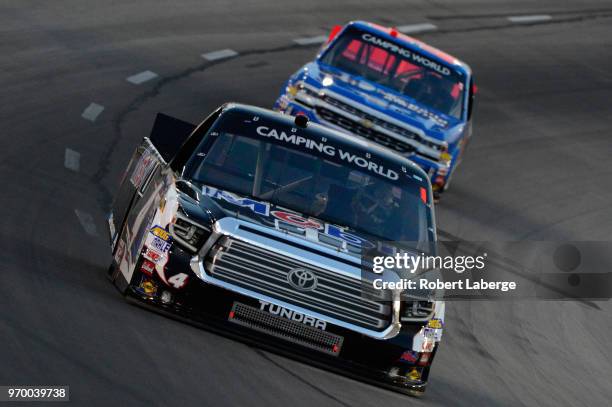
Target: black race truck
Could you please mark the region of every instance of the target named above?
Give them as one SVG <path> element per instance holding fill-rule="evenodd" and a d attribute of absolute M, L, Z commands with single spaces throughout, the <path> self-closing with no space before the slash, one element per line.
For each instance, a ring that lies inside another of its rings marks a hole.
<path fill-rule="evenodd" d="M 137 148 L 123 177 L 108 220 L 113 258 L 108 276 L 126 298 L 142 306 L 312 363 L 411 394 L 423 393 L 444 322 L 444 303 L 435 301 L 378 301 L 362 294 L 361 252 L 383 241 L 435 242 L 436 236 L 431 184 L 426 174 L 412 162 L 382 147 L 309 122 L 304 116 L 295 117 L 241 104 L 224 104 L 197 126 L 159 113 L 150 135 Z"/>

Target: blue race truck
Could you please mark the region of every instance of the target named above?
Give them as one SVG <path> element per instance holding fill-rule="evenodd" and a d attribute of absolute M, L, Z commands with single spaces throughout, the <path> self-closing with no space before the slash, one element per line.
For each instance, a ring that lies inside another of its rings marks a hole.
<path fill-rule="evenodd" d="M 471 69 L 465 63 L 427 44 L 389 28 L 366 22 L 352 22 L 343 27 L 336 26 L 314 61 L 307 63 L 289 78 L 274 106 L 276 110 L 293 115 L 304 114 L 311 120 L 335 129 L 376 142 L 396 151 L 421 166 L 429 176 L 436 196 L 447 189 L 452 175 L 460 161 L 471 134 L 471 119 L 475 89 Z"/>

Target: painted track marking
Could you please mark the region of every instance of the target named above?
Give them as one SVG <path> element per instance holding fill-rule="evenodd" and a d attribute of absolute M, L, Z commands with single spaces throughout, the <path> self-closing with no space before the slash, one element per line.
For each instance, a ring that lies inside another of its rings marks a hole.
<path fill-rule="evenodd" d="M 512 16 L 508 17 L 508 21 L 515 23 L 531 23 L 536 22 L 547 21 L 552 19 L 552 16 L 548 15 L 528 15 L 526 16 Z"/>
<path fill-rule="evenodd" d="M 231 49 L 221 49 L 223 50 L 219 50 L 206 53 L 201 55 L 201 57 L 207 60 L 212 61 L 229 58 L 239 55 L 239 53 L 238 52 Z"/>
<path fill-rule="evenodd" d="M 65 148 L 64 166 L 68 169 L 77 172 L 79 172 L 80 166 L 80 153 L 69 148 Z"/>
<path fill-rule="evenodd" d="M 306 45 L 322 44 L 326 42 L 327 40 L 327 36 L 321 35 L 320 36 L 310 37 L 298 38 L 293 40 L 296 44 L 305 46 Z"/>
<path fill-rule="evenodd" d="M 87 234 L 91 236 L 97 236 L 98 234 L 96 226 L 93 217 L 90 213 L 82 211 L 75 209 L 75 213 L 81 225 Z"/>
<path fill-rule="evenodd" d="M 103 111 L 105 109 L 104 106 L 92 102 L 82 113 L 81 117 L 94 123 L 97 118 Z"/>
<path fill-rule="evenodd" d="M 141 84 L 157 77 L 159 76 L 154 72 L 147 70 L 131 76 L 127 77 L 126 80 L 131 83 L 136 85 L 140 85 Z"/>
<path fill-rule="evenodd" d="M 438 30 L 436 25 L 429 23 L 420 23 L 418 24 L 404 25 L 396 27 L 398 31 L 407 34 Z"/>

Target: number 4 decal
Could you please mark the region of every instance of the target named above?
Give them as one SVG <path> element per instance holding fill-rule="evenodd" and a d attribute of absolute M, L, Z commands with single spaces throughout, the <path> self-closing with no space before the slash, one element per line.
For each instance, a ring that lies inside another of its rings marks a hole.
<path fill-rule="evenodd" d="M 174 275 L 167 280 L 169 284 L 178 289 L 183 288 L 186 283 L 188 279 L 188 275 L 184 273 L 181 273 Z"/>

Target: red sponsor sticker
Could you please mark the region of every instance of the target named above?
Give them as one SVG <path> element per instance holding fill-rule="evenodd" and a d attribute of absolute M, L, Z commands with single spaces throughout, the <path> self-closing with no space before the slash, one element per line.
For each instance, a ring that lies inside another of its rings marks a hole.
<path fill-rule="evenodd" d="M 147 248 L 144 257 L 156 263 L 160 261 L 161 257 L 161 254 L 158 252 L 149 248 Z"/>
<path fill-rule="evenodd" d="M 280 211 L 271 211 L 272 215 L 278 219 L 285 222 L 304 228 L 315 229 L 322 229 L 323 225 L 319 222 L 309 219 L 303 217 L 297 214 L 288 212 Z"/>

